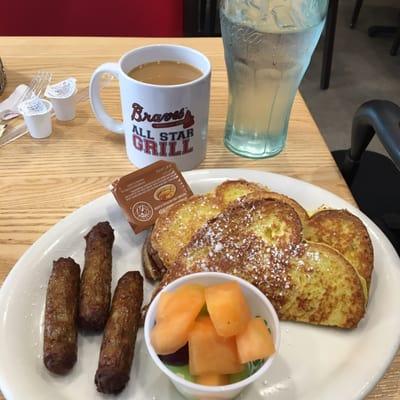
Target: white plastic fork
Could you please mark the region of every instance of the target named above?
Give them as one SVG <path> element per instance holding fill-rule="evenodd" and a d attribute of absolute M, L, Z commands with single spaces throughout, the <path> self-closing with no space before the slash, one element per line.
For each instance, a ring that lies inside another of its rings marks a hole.
<path fill-rule="evenodd" d="M 51 79 L 52 74 L 47 72 L 40 71 L 33 77 L 29 85 L 17 101 L 12 109 L 8 110 L 4 110 L 0 115 L 0 120 L 6 121 L 16 117 L 20 114 L 18 110 L 18 105 L 24 101 L 30 99 L 34 96 L 41 97 L 44 93 L 45 90 Z"/>

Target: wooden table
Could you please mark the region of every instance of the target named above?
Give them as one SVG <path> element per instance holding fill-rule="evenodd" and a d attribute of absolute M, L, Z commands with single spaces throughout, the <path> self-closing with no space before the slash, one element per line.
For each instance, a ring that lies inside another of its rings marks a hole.
<path fill-rule="evenodd" d="M 26 249 L 59 220 L 78 208 L 108 191 L 107 187 L 114 179 L 133 170 L 125 154 L 123 137 L 109 132 L 102 128 L 93 116 L 89 103 L 79 105 L 76 119 L 72 122 L 61 123 L 55 122 L 52 137 L 41 142 L 32 140 L 28 135 L 0 149 L 0 283 L 4 280 L 10 270 Z M 75 75 L 81 87 L 87 85 L 92 72 L 101 63 L 118 60 L 120 55 L 132 48 L 147 44 L 165 42 L 184 44 L 200 50 L 210 58 L 213 70 L 207 158 L 199 168 L 241 167 L 285 174 L 313 183 L 335 193 L 350 202 L 354 201 L 313 119 L 300 95 L 296 98 L 291 117 L 288 140 L 285 150 L 274 158 L 254 161 L 238 157 L 225 149 L 222 142 L 227 103 L 227 83 L 221 39 L 217 38 L 198 39 L 98 38 L 0 38 L 0 54 L 7 70 L 8 84 L 3 98 L 9 94 L 19 82 L 28 82 L 37 69 L 53 72 L 54 82 Z M 400 399 L 400 356 L 399 353 L 387 373 L 367 399 Z M 104 90 L 106 108 L 116 117 L 120 116 L 118 94 L 115 86 Z"/>

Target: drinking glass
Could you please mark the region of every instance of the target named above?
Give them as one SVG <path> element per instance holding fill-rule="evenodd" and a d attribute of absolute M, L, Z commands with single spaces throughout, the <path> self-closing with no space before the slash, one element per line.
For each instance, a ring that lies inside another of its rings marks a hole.
<path fill-rule="evenodd" d="M 251 158 L 264 158 L 274 156 L 283 150 L 286 141 L 289 118 L 294 98 L 322 31 L 325 22 L 328 0 L 221 0 L 220 7 L 221 28 L 229 83 L 229 99 L 224 141 L 227 148 L 239 155 Z"/>

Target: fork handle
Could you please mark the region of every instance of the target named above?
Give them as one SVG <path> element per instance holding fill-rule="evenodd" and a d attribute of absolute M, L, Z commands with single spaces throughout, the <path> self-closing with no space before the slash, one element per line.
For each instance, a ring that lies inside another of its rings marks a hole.
<path fill-rule="evenodd" d="M 0 113 L 0 120 L 7 121 L 12 119 L 20 115 L 20 113 L 13 111 L 9 110 L 5 110 L 1 112 Z"/>

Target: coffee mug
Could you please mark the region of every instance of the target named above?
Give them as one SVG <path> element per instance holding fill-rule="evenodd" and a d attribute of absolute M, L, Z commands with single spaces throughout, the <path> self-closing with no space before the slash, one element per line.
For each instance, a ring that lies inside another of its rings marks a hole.
<path fill-rule="evenodd" d="M 122 56 L 118 63 L 106 63 L 98 67 L 92 75 L 89 91 L 92 109 L 98 120 L 104 127 L 113 132 L 125 135 L 125 142 L 128 158 L 136 166 L 140 168 L 160 160 L 164 160 L 174 162 L 180 170 L 191 170 L 201 163 L 206 153 L 210 88 L 211 66 L 207 57 L 198 51 L 184 46 L 159 44 L 147 46 L 135 49 Z M 199 78 L 186 83 L 175 85 L 155 85 L 136 80 L 128 76 L 129 71 L 141 65 L 162 60 L 182 62 L 196 67 L 202 74 Z M 103 73 L 109 73 L 116 77 L 119 81 L 123 122 L 117 121 L 107 114 L 100 99 L 101 77 Z"/>

